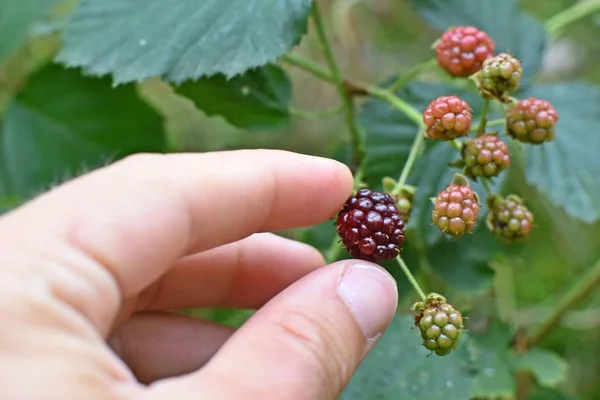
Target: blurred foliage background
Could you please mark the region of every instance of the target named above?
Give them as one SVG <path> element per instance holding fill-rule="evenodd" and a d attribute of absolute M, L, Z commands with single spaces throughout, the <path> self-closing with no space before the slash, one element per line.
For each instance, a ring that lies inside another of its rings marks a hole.
<path fill-rule="evenodd" d="M 339 101 L 335 88 L 297 69 L 286 68 L 293 82 L 294 117 L 290 126 L 283 129 L 246 131 L 236 128 L 217 116 L 207 116 L 186 99 L 175 94 L 170 87 L 158 79 L 150 79 L 137 85 L 138 92 L 166 118 L 167 140 L 172 151 L 207 151 L 243 148 L 275 148 L 347 160 L 348 132 L 342 115 L 336 111 Z M 510 248 L 508 267 L 497 274 L 495 290 L 502 289 L 514 293 L 515 304 L 505 306 L 517 309 L 517 319 L 529 323 L 542 319 L 550 310 L 550 306 L 566 289 L 567 282 L 574 278 L 600 258 L 600 223 L 586 224 L 569 218 L 526 183 L 520 174 L 511 174 L 507 185 L 526 198 L 536 217 L 537 228 L 528 243 Z M 324 0 L 319 2 L 327 20 L 328 32 L 333 43 L 335 55 L 345 75 L 367 82 L 380 82 L 406 71 L 414 65 L 431 58 L 430 44 L 440 35 L 422 20 L 407 0 Z M 551 397 L 540 391 L 538 399 L 571 398 L 600 399 L 600 296 L 596 287 L 591 297 L 582 300 L 577 308 L 568 312 L 556 330 L 543 341 L 542 346 L 562 354 L 569 363 L 569 378 L 561 387 L 568 397 Z M 549 43 L 539 81 L 555 81 L 577 77 L 600 86 L 600 13 L 570 24 L 559 36 Z M 26 81 L 26 77 L 53 54 L 60 42 L 58 35 L 49 35 L 31 41 L 0 67 L 0 110 L 6 108 L 11 97 Z M 577 2 L 573 0 L 521 0 L 521 7 L 543 21 Z M 299 52 L 313 59 L 324 62 L 312 28 L 299 46 Z M 218 310 L 205 314 L 235 325 L 239 322 L 238 316 L 226 313 L 222 318 Z M 7 208 L 26 200 L 9 194 L 2 198 L 2 207 Z M 67 1 L 57 14 L 68 12 L 75 3 Z M 440 78 L 435 71 L 419 77 L 423 80 Z M 327 115 L 315 116 L 306 113 L 334 110 Z M 52 26 L 44 25 L 38 29 L 52 31 Z M 128 118 L 115 111 L 115 119 Z M 299 232 L 286 232 L 297 239 Z M 515 284 L 503 285 L 502 278 Z M 122 100 L 131 95 L 124 91 Z"/>

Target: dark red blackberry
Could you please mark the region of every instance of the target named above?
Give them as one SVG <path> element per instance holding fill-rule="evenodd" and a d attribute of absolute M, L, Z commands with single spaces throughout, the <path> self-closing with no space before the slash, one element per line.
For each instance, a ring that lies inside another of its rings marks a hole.
<path fill-rule="evenodd" d="M 375 262 L 392 259 L 399 255 L 405 239 L 404 222 L 398 212 L 393 198 L 388 194 L 373 191 L 369 189 L 360 189 L 356 194 L 348 199 L 337 217 L 337 231 L 347 251 L 355 258 Z"/>

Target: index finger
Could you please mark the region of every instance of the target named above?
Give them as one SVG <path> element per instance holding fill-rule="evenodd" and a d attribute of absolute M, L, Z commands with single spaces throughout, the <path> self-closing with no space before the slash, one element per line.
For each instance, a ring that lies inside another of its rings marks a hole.
<path fill-rule="evenodd" d="M 124 298 L 139 292 L 164 273 L 174 261 L 184 255 L 238 240 L 253 233 L 311 225 L 325 221 L 336 213 L 352 190 L 352 175 L 346 166 L 333 160 L 274 150 L 243 150 L 198 154 L 144 155 L 134 156 L 67 183 L 7 215 L 0 222 L 2 237 L 40 244 L 53 243 L 51 251 L 64 245 L 69 249 L 82 252 L 111 272 Z M 23 229 L 35 220 L 35 229 Z"/>

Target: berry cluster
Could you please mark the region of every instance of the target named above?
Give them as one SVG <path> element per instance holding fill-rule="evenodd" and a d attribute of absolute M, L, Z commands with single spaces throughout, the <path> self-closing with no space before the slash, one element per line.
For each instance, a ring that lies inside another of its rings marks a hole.
<path fill-rule="evenodd" d="M 515 99 L 512 94 L 518 89 L 523 72 L 520 61 L 506 51 L 495 55 L 496 44 L 488 34 L 472 26 L 456 26 L 447 30 L 435 44 L 437 63 L 446 73 L 455 78 L 467 78 L 474 82 L 484 104 L 475 130 L 473 126 L 473 110 L 465 100 L 455 95 L 444 95 L 431 100 L 422 113 L 422 135 L 429 140 L 446 142 L 458 149 L 460 158 L 448 166 L 462 168 L 432 200 L 434 204 L 431 213 L 432 222 L 445 235 L 457 239 L 474 232 L 483 206 L 478 195 L 470 185 L 470 181 L 479 181 L 488 193 L 486 224 L 488 230 L 500 240 L 511 243 L 528 237 L 533 227 L 534 217 L 520 197 L 512 193 L 504 197 L 491 191 L 490 182 L 509 168 L 511 161 L 508 140 L 530 145 L 538 145 L 554 140 L 558 114 L 549 102 L 535 98 Z M 397 258 L 404 265 L 399 257 L 405 241 L 405 227 L 412 211 L 414 194 L 420 188 L 404 185 L 407 174 L 398 181 L 386 176 L 381 193 L 364 187 L 348 198 L 336 218 L 337 232 L 346 250 L 355 258 L 375 262 Z M 420 329 L 424 347 L 439 356 L 445 356 L 457 347 L 463 330 L 463 316 L 442 295 L 432 293 L 413 306 L 416 326 Z M 497 131 L 487 132 L 487 111 L 497 101 L 506 116 L 499 122 L 504 124 L 506 139 Z"/>

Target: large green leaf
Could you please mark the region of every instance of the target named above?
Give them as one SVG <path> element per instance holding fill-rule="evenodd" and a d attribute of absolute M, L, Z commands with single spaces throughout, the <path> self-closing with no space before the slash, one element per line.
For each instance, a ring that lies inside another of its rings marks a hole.
<path fill-rule="evenodd" d="M 482 222 L 475 232 L 458 240 L 446 238 L 440 240 L 428 249 L 427 255 L 433 270 L 448 284 L 464 293 L 480 293 L 489 289 L 493 282 L 494 273 L 489 264 L 495 254 L 503 253 L 509 250 L 502 244 L 486 229 Z"/>
<path fill-rule="evenodd" d="M 130 85 L 111 90 L 109 80 L 83 77 L 77 70 L 65 70 L 56 65 L 50 65 L 32 76 L 25 89 L 15 98 L 6 111 L 0 129 L 0 195 L 28 196 L 66 178 L 135 152 L 164 151 L 165 145 L 161 119 L 152 109 L 139 99 L 134 87 Z"/>
<path fill-rule="evenodd" d="M 407 159 L 414 137 L 417 133 L 417 127 L 410 119 L 387 103 L 380 100 L 371 100 L 364 105 L 359 120 L 366 133 L 366 145 L 367 155 L 364 161 L 364 180 L 373 188 L 381 188 L 381 179 L 385 176 L 398 177 Z M 409 179 L 409 183 L 417 187 L 411 219 L 408 228 L 416 229 L 422 233 L 427 244 L 431 244 L 440 239 L 441 233 L 431 222 L 431 214 L 433 206 L 429 199 L 435 196 L 451 182 L 453 174 L 460 171 L 448 167 L 448 163 L 460 159 L 460 154 L 447 143 L 427 141 L 427 150 L 419 158 Z M 414 82 L 398 93 L 400 97 L 409 102 L 418 110 L 422 112 L 431 100 L 443 95 L 456 95 L 467 101 L 473 111 L 474 119 L 477 120 L 482 107 L 482 100 L 477 92 L 454 87 L 441 83 L 428 83 Z M 485 192 L 479 183 L 471 182 L 472 187 L 480 196 L 482 205 L 487 198 Z M 500 187 L 505 174 L 494 181 L 493 189 Z M 492 111 L 488 117 L 493 118 L 497 115 Z M 485 217 L 482 210 L 479 218 Z"/>
<path fill-rule="evenodd" d="M 566 360 L 557 354 L 548 350 L 535 348 L 522 355 L 514 355 L 514 367 L 516 371 L 525 371 L 533 374 L 540 385 L 547 388 L 555 388 L 559 385 L 564 382 L 567 377 L 568 367 Z"/>
<path fill-rule="evenodd" d="M 510 331 L 508 326 L 496 320 L 492 325 L 487 328 L 485 332 L 477 335 L 473 335 L 471 350 L 473 354 L 478 372 L 475 378 L 473 394 L 477 399 L 514 399 L 516 394 L 516 384 L 511 366 L 508 350 L 511 338 Z"/>
<path fill-rule="evenodd" d="M 598 150 L 600 146 L 600 137 L 597 133 L 597 129 L 600 124 L 600 88 L 584 83 L 567 83 L 540 85 L 534 87 L 522 96 L 534 96 L 551 102 L 558 111 L 560 119 L 556 126 L 556 137 L 554 141 L 535 146 L 523 145 L 525 160 L 525 173 L 527 181 L 549 197 L 553 203 L 564 208 L 569 215 L 587 222 L 592 222 L 600 219 L 600 165 L 598 159 Z"/>
<path fill-rule="evenodd" d="M 155 76 L 165 76 L 167 80 L 179 83 L 188 79 L 195 79 L 220 73 L 230 78 L 252 68 L 265 65 L 291 50 L 305 32 L 312 0 L 112 0 L 88 0 L 81 3 L 67 27 L 64 36 L 64 47 L 57 59 L 70 66 L 82 66 L 87 73 L 95 75 L 112 74 L 115 83 L 129 82 Z"/>
<path fill-rule="evenodd" d="M 393 399 L 429 400 L 444 399 L 467 400 L 471 398 L 474 382 L 475 372 L 472 367 L 472 361 L 468 349 L 468 335 L 464 333 L 460 347 L 446 357 L 428 356 L 429 351 L 422 346 L 422 340 L 418 330 L 414 328 L 414 318 L 409 315 L 395 317 L 387 331 L 363 362 L 341 397 L 342 400 L 353 400 L 376 399 L 380 400 Z"/>
<path fill-rule="evenodd" d="M 176 88 L 176 92 L 191 99 L 199 109 L 203 110 L 208 115 L 219 114 L 233 125 L 248 129 L 256 129 L 277 128 L 287 124 L 289 120 L 288 108 L 292 95 L 291 83 L 286 74 L 280 67 L 273 65 L 268 65 L 264 67 L 249 71 L 242 75 L 228 80 L 225 76 L 220 74 L 209 78 L 202 78 L 197 81 L 188 81 Z"/>
<path fill-rule="evenodd" d="M 418 9 L 423 17 L 433 26 L 442 31 L 454 25 L 473 25 L 487 32 L 496 44 L 496 53 L 507 51 L 514 55 L 521 61 L 524 71 L 524 75 L 521 83 L 526 84 L 532 80 L 540 68 L 546 43 L 546 33 L 543 25 L 528 15 L 518 11 L 518 0 L 412 0 L 413 5 Z"/>
<path fill-rule="evenodd" d="M 0 63 L 2 63 L 10 54 L 27 41 L 33 25 L 45 18 L 55 5 L 56 5 L 62 0 L 0 0 Z"/>

